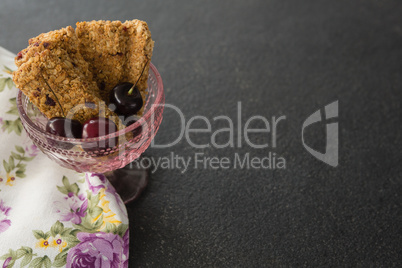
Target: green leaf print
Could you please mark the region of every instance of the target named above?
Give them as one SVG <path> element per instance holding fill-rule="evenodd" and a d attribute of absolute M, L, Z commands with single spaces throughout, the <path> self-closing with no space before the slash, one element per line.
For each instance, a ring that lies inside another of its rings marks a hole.
<path fill-rule="evenodd" d="M 87 213 L 89 213 L 91 217 L 95 219 L 96 218 L 100 216 L 100 215 L 103 211 L 103 209 L 97 206 L 89 209 L 88 209 Z"/>
<path fill-rule="evenodd" d="M 2 75 L 0 75 L 0 92 L 5 91 L 3 90 L 7 87 L 6 86 L 10 89 L 12 89 L 14 86 L 14 84 L 11 77 L 2 77 Z"/>
<path fill-rule="evenodd" d="M 53 265 L 55 267 L 65 267 L 66 263 L 67 263 L 66 260 L 68 252 L 68 250 L 64 249 L 62 252 L 57 255 L 56 256 L 54 260 Z"/>
<path fill-rule="evenodd" d="M 33 254 L 28 254 L 26 255 L 25 255 L 21 262 L 21 267 L 23 267 L 29 264 L 31 261 L 33 257 Z"/>
<path fill-rule="evenodd" d="M 3 161 L 3 167 L 7 174 L 9 175 L 10 173 L 15 172 L 15 178 L 16 177 L 21 178 L 25 178 L 26 176 L 25 171 L 26 173 L 26 166 L 28 165 L 23 162 L 28 162 L 33 160 L 36 157 L 29 157 L 25 156 L 25 149 L 20 146 L 16 145 L 15 148 L 16 151 L 12 151 L 7 162 L 4 158 Z M 10 175 L 11 177 L 14 176 L 14 175 Z"/>
<path fill-rule="evenodd" d="M 127 225 L 129 224 L 125 224 L 121 223 L 122 224 L 119 224 L 115 233 L 116 234 L 120 236 L 121 237 L 123 237 L 125 234 L 129 226 Z"/>
<path fill-rule="evenodd" d="M 102 226 L 103 222 L 103 215 L 100 216 L 98 220 L 96 220 L 93 224 L 93 218 L 88 214 L 86 214 L 86 216 L 82 218 L 82 222 L 79 224 L 73 224 L 74 227 L 84 232 L 93 233 L 98 232 L 99 228 Z"/>
<path fill-rule="evenodd" d="M 0 257 L 1 260 L 5 260 L 9 258 L 11 258 L 11 260 L 8 265 L 7 268 L 13 267 L 15 263 L 18 259 L 23 258 L 21 262 L 20 267 L 23 267 L 30 263 L 34 255 L 35 256 L 38 254 L 34 254 L 32 249 L 31 248 L 22 246 L 21 248 L 15 251 L 11 249 L 9 249 L 9 253 L 4 255 Z"/>
<path fill-rule="evenodd" d="M 78 183 L 71 184 L 66 176 L 63 176 L 62 182 L 63 184 L 63 186 L 57 186 L 57 189 L 62 193 L 66 195 L 69 193 L 73 193 L 76 195 L 77 195 L 80 189 L 79 188 L 77 184 Z"/>
<path fill-rule="evenodd" d="M 0 73 L 0 92 L 2 92 L 6 86 L 10 89 L 11 89 L 15 86 L 14 85 L 13 81 L 11 77 L 3 77 L 2 73 L 1 75 Z M 3 72 L 7 73 L 8 74 L 12 75 L 13 71 L 8 67 L 4 65 L 3 66 Z"/>
<path fill-rule="evenodd" d="M 33 250 L 31 248 L 22 246 L 20 249 L 17 250 L 17 259 L 23 258 L 21 262 L 20 268 L 21 267 L 23 267 L 30 263 L 34 255 L 36 255 L 37 254 L 33 254 Z"/>
<path fill-rule="evenodd" d="M 117 228 L 115 224 L 107 222 L 105 225 L 105 228 L 101 231 L 108 233 L 116 233 Z"/>
<path fill-rule="evenodd" d="M 51 227 L 50 232 L 53 237 L 54 237 L 58 234 L 61 234 L 62 233 L 64 229 L 64 225 L 59 221 L 58 221 Z"/>
<path fill-rule="evenodd" d="M 17 106 L 16 97 L 9 99 L 9 102 L 11 105 L 10 109 L 6 112 L 7 114 L 11 114 L 19 116 L 18 108 Z"/>
<path fill-rule="evenodd" d="M 50 235 L 49 234 L 45 234 L 43 231 L 39 230 L 34 230 L 32 231 L 36 239 L 41 239 L 41 238 L 45 240 L 48 238 L 49 238 Z"/>
<path fill-rule="evenodd" d="M 35 267 L 33 268 L 40 267 L 41 267 L 42 257 L 38 257 L 36 258 L 30 263 L 29 267 Z"/>
<path fill-rule="evenodd" d="M 3 125 L 2 127 L 3 131 L 7 131 L 9 133 L 14 132 L 18 135 L 20 136 L 22 132 L 23 128 L 21 121 L 22 120 L 18 117 L 17 119 L 13 120 L 5 120 L 3 121 Z"/>
<path fill-rule="evenodd" d="M 17 250 L 17 258 L 20 258 L 26 255 L 27 254 L 32 254 L 32 249 L 28 247 L 21 247 L 21 248 Z"/>
<path fill-rule="evenodd" d="M 11 169 L 9 165 L 6 160 L 3 160 L 3 166 L 6 172 L 9 173 L 10 173 Z"/>
<path fill-rule="evenodd" d="M 0 255 L 0 260 L 6 260 L 8 258 L 13 256 L 13 252 L 12 254 L 13 250 L 11 249 L 9 249 L 9 253 L 5 254 L 1 256 Z"/>
<path fill-rule="evenodd" d="M 64 267 L 66 263 L 67 254 L 70 249 L 80 243 L 77 237 L 77 233 L 81 231 L 79 230 L 71 228 L 65 228 L 63 223 L 56 221 L 47 233 L 41 230 L 32 230 L 34 237 L 42 243 L 45 242 L 47 243 L 46 247 L 58 248 L 61 252 L 56 255 L 52 265 L 52 260 L 47 255 L 41 256 L 34 252 L 32 248 L 22 246 L 20 249 L 16 250 L 9 249 L 8 253 L 0 257 L 0 260 L 5 260 L 11 257 L 11 259 L 7 267 L 12 267 L 18 259 L 22 259 L 19 267 L 26 267 L 29 263 L 29 267 L 42 267 L 47 268 L 52 266 L 57 267 Z"/>
<path fill-rule="evenodd" d="M 19 116 L 18 115 L 18 110 L 16 100 L 16 98 L 12 98 L 8 101 L 11 103 L 11 107 L 10 108 L 6 113 L 9 114 L 16 115 L 16 119 L 14 120 L 4 120 L 3 122 L 2 129 L 3 131 L 7 131 L 9 133 L 14 132 L 18 135 L 21 135 L 23 128 L 21 120 Z M 0 90 L 1 88 L 1 81 L 0 83 Z M 1 93 L 1 89 L 0 91 Z"/>
<path fill-rule="evenodd" d="M 5 78 L 0 78 L 0 92 L 4 91 L 5 85 L 6 87 L 6 82 Z"/>
<path fill-rule="evenodd" d="M 38 257 L 33 260 L 30 264 L 29 267 L 36 268 L 42 268 L 42 267 L 46 268 L 50 268 L 51 266 L 51 261 L 48 256 L 45 255 L 44 257 Z"/>
<path fill-rule="evenodd" d="M 11 170 L 15 169 L 15 164 L 14 159 L 11 155 L 9 158 L 9 162 L 8 163 L 10 167 Z"/>
<path fill-rule="evenodd" d="M 50 258 L 47 256 L 45 256 L 43 262 L 42 260 L 43 264 L 43 267 L 48 268 L 50 268 L 52 264 Z"/>
<path fill-rule="evenodd" d="M 3 71 L 9 74 L 12 74 L 14 71 L 5 65 L 2 66 L 4 67 Z"/>
<path fill-rule="evenodd" d="M 15 144 L 15 148 L 17 151 L 18 152 L 22 154 L 26 153 L 25 152 L 24 148 L 20 146 L 16 145 Z"/>

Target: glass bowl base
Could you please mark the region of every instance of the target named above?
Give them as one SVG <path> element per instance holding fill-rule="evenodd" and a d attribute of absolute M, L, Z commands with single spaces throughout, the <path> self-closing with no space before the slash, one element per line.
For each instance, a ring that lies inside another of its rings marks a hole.
<path fill-rule="evenodd" d="M 126 166 L 120 169 L 104 173 L 104 174 L 120 196 L 125 204 L 127 204 L 135 200 L 140 196 L 142 192 L 146 187 L 148 183 L 150 171 L 150 168 L 146 168 L 140 167 L 132 163 L 131 163 Z"/>

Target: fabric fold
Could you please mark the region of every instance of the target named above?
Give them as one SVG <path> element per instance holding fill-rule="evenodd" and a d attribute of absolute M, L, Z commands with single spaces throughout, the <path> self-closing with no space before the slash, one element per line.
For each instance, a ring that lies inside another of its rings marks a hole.
<path fill-rule="evenodd" d="M 15 70 L 14 59 L 15 55 L 0 46 L 0 263 L 1 267 L 84 267 L 90 263 L 96 267 L 128 267 L 128 257 L 129 235 L 127 211 L 123 202 L 113 187 L 102 174 L 80 173 L 60 167 L 45 156 L 30 140 L 23 129 L 16 105 L 16 97 L 18 92 L 11 79 L 13 70 Z"/>

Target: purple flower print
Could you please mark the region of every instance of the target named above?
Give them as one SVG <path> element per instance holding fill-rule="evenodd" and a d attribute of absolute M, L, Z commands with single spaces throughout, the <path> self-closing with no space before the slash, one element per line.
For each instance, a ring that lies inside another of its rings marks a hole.
<path fill-rule="evenodd" d="M 73 193 L 70 192 L 67 197 L 65 197 L 63 202 L 59 201 L 55 201 L 54 204 L 55 212 L 60 214 L 60 221 L 70 221 L 75 224 L 81 224 L 81 218 L 86 216 L 86 212 L 88 205 L 88 201 L 83 194 L 77 196 Z"/>
<path fill-rule="evenodd" d="M 10 257 L 6 259 L 3 264 L 3 268 L 7 268 L 12 259 L 12 257 Z"/>
<path fill-rule="evenodd" d="M 10 213 L 11 208 L 4 205 L 4 201 L 2 200 L 0 200 L 0 233 L 5 232 L 11 225 L 11 221 L 7 218 L 9 215 L 9 211 Z"/>
<path fill-rule="evenodd" d="M 112 233 L 106 233 L 101 232 L 97 233 L 78 233 L 77 237 L 81 242 L 77 245 L 68 251 L 66 267 L 78 268 L 83 267 L 108 267 L 117 268 L 128 267 L 128 255 L 124 253 L 128 250 L 128 241 L 123 240 L 120 236 Z"/>
<path fill-rule="evenodd" d="M 35 145 L 33 144 L 25 147 L 25 152 L 29 155 L 27 156 L 33 157 L 37 155 L 39 151 L 38 147 Z"/>
<path fill-rule="evenodd" d="M 125 259 L 123 263 L 123 267 L 128 267 L 128 263 L 129 249 L 129 229 L 127 229 L 126 232 L 123 237 L 124 245 L 123 254 L 123 258 Z"/>
<path fill-rule="evenodd" d="M 93 194 L 97 194 L 98 193 L 100 189 L 106 188 L 107 179 L 106 178 L 103 174 L 93 173 L 86 173 L 86 181 L 89 188 Z"/>

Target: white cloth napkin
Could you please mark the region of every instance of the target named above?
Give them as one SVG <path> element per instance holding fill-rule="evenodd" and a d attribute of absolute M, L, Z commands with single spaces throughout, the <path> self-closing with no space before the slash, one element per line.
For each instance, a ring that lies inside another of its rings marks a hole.
<path fill-rule="evenodd" d="M 107 179 L 102 174 L 80 173 L 60 167 L 49 159 L 31 142 L 22 126 L 18 113 L 15 100 L 18 91 L 13 84 L 11 72 L 16 69 L 14 62 L 14 55 L 0 46 L 0 263 L 1 267 L 124 267 L 128 267 L 128 220 L 126 208 L 121 199 Z"/>

